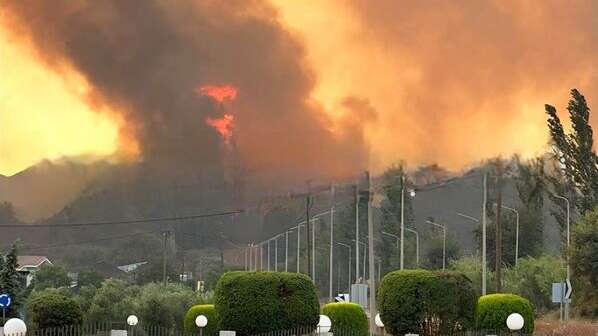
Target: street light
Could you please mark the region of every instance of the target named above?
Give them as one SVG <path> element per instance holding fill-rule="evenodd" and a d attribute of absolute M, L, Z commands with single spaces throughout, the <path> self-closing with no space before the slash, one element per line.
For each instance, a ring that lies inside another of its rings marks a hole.
<path fill-rule="evenodd" d="M 518 262 L 519 239 L 519 212 L 515 209 L 507 206 L 501 205 L 502 208 L 513 212 L 516 214 L 516 238 L 515 257 L 515 266 L 517 266 Z"/>
<path fill-rule="evenodd" d="M 565 201 L 566 205 L 566 214 L 567 212 L 566 220 L 567 234 L 566 232 L 567 246 L 567 251 L 570 247 L 570 203 L 567 197 L 558 195 L 554 195 L 554 197 Z M 569 253 L 566 253 L 566 272 L 567 282 L 570 283 L 570 272 L 569 257 Z M 567 299 L 565 303 L 565 320 L 569 320 L 569 300 Z"/>
<path fill-rule="evenodd" d="M 524 325 L 524 319 L 521 314 L 517 313 L 512 313 L 507 317 L 506 324 L 510 331 L 518 331 L 522 329 Z"/>
<path fill-rule="evenodd" d="M 486 295 L 486 268 L 487 264 L 486 259 L 486 230 L 485 221 L 483 221 L 482 224 L 483 229 L 482 232 L 482 287 L 482 295 Z M 475 222 L 478 223 L 481 221 L 476 218 L 459 212 L 456 212 L 457 215 Z M 484 202 L 483 219 L 485 216 L 485 200 Z M 484 185 L 486 185 L 486 174 L 484 177 Z"/>
<path fill-rule="evenodd" d="M 319 321 L 317 326 L 318 328 L 318 333 L 321 334 L 325 334 L 329 332 L 331 328 L 332 324 L 332 323 L 329 317 L 325 315 L 320 315 Z"/>
<path fill-rule="evenodd" d="M 384 328 L 384 324 L 381 319 L 379 312 L 378 314 L 376 314 L 375 318 L 375 322 L 376 326 L 378 326 L 380 328 Z"/>
<path fill-rule="evenodd" d="M 401 253 L 399 246 L 400 238 L 400 237 L 394 234 L 383 231 L 381 231 L 382 234 L 396 239 L 396 247 L 399 254 Z M 400 256 L 399 257 L 400 259 Z"/>
<path fill-rule="evenodd" d="M 3 334 L 6 336 L 23 336 L 27 333 L 27 328 L 25 323 L 23 320 L 16 318 L 12 318 L 8 320 L 7 320 L 3 328 Z"/>
<path fill-rule="evenodd" d="M 208 320 L 206 316 L 202 315 L 198 315 L 195 320 L 196 327 L 197 326 L 200 330 L 200 336 L 203 334 L 203 328 L 205 328 L 207 326 L 208 322 Z"/>
<path fill-rule="evenodd" d="M 443 267 L 442 265 L 443 271 L 445 271 L 446 267 L 446 225 L 441 224 L 433 222 L 434 221 L 427 220 L 426 223 L 439 227 L 443 230 Z"/>
<path fill-rule="evenodd" d="M 406 230 L 415 234 L 416 242 L 416 267 L 420 268 L 419 267 L 419 235 L 417 231 L 413 229 L 407 228 L 405 228 Z"/>
<path fill-rule="evenodd" d="M 131 316 L 128 316 L 126 321 L 129 326 L 136 326 L 138 323 L 138 317 L 134 315 L 129 315 Z"/>

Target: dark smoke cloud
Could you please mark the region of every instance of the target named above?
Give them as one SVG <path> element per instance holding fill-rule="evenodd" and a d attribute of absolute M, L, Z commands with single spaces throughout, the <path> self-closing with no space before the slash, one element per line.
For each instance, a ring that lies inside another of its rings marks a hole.
<path fill-rule="evenodd" d="M 69 0 L 37 1 L 32 0 L 10 1 L 1 1 L 3 21 L 18 36 L 30 38 L 38 53 L 45 62 L 59 71 L 62 64 L 67 64 L 83 75 L 92 86 L 90 103 L 110 106 L 124 121 L 122 136 L 137 139 L 143 160 L 165 162 L 174 166 L 187 163 L 207 164 L 220 162 L 222 153 L 221 140 L 216 132 L 204 123 L 205 117 L 220 117 L 223 109 L 209 98 L 198 96 L 195 91 L 198 85 L 214 85 L 231 84 L 239 88 L 238 98 L 229 106 L 235 116 L 235 141 L 242 159 L 252 170 L 279 171 L 286 175 L 300 174 L 305 176 L 322 172 L 329 176 L 346 175 L 365 165 L 362 155 L 352 156 L 360 161 L 341 159 L 347 152 L 362 151 L 365 147 L 361 124 L 352 123 L 340 141 L 331 131 L 332 125 L 321 109 L 308 99 L 316 78 L 305 63 L 303 46 L 286 31 L 277 20 L 276 12 L 263 1 L 251 0 L 222 1 L 118 0 L 99 1 Z"/>

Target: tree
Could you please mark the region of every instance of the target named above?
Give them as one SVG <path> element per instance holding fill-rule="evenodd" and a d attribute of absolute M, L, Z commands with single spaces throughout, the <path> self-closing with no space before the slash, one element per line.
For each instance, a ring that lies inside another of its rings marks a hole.
<path fill-rule="evenodd" d="M 6 294 L 10 295 L 12 299 L 12 303 L 6 312 L 7 316 L 12 317 L 17 317 L 20 306 L 21 308 L 22 302 L 23 283 L 22 276 L 17 271 L 18 266 L 17 261 L 17 245 L 15 242 L 12 246 L 9 252 L 4 256 L 0 255 L 1 262 L 0 263 L 0 292 Z"/>
<path fill-rule="evenodd" d="M 381 226 L 381 231 L 400 236 L 401 207 L 404 203 L 404 223 L 405 227 L 411 227 L 414 220 L 414 215 L 408 189 L 409 182 L 404 171 L 404 167 L 401 163 L 400 165 L 394 165 L 386 170 L 383 174 L 378 188 L 384 197 L 381 204 L 382 217 Z M 381 244 L 378 245 L 377 254 L 380 258 L 382 262 L 382 267 L 385 272 L 400 268 L 400 248 L 397 248 L 396 238 L 386 234 L 381 235 Z M 405 253 L 413 250 L 408 245 L 404 246 Z M 404 258 L 405 263 L 413 259 Z M 404 192 L 402 203 L 401 200 L 401 192 Z M 410 239 L 406 238 L 406 241 L 411 241 Z"/>
<path fill-rule="evenodd" d="M 505 269 L 504 276 L 504 287 L 507 292 L 517 294 L 528 299 L 533 303 L 537 310 L 544 311 L 548 311 L 554 308 L 554 304 L 551 301 L 551 284 L 557 282 L 561 282 L 565 275 L 565 267 L 562 259 L 549 256 L 542 256 L 538 258 L 526 257 L 520 259 L 517 266 Z"/>
<path fill-rule="evenodd" d="M 574 194 L 575 203 L 577 207 L 582 214 L 593 209 L 598 200 L 598 159 L 593 148 L 593 131 L 589 122 L 590 110 L 584 97 L 577 89 L 572 89 L 570 100 L 567 107 L 572 127 L 572 134 L 566 134 L 559 118 L 555 107 L 547 104 L 545 108 L 548 118 L 548 127 L 553 144 L 555 158 L 561 163 L 561 170 L 565 178 L 566 183 L 572 187 Z"/>
<path fill-rule="evenodd" d="M 77 301 L 67 296 L 60 293 L 54 289 L 50 289 L 41 292 L 34 295 L 28 300 L 27 305 L 28 318 L 33 328 L 38 330 L 48 328 L 80 324 L 83 320 L 83 313 Z"/>
<path fill-rule="evenodd" d="M 56 265 L 43 265 L 34 275 L 32 286 L 37 290 L 42 290 L 47 288 L 51 288 L 70 287 L 71 281 L 66 271 L 62 266 Z"/>
<path fill-rule="evenodd" d="M 515 157 L 518 173 L 516 179 L 516 187 L 522 206 L 517 209 L 520 217 L 519 250 L 519 258 L 527 256 L 538 256 L 542 251 L 544 230 L 543 215 L 544 197 L 546 190 L 546 177 L 544 171 L 544 160 L 540 158 L 533 159 L 528 162 L 522 162 L 519 157 Z"/>
<path fill-rule="evenodd" d="M 102 322 L 125 321 L 128 316 L 137 311 L 137 307 L 133 299 L 138 296 L 140 292 L 140 288 L 136 286 L 126 286 L 125 282 L 118 280 L 110 279 L 103 282 L 101 287 L 97 290 L 92 300 L 87 313 L 86 319 L 91 322 Z"/>
<path fill-rule="evenodd" d="M 432 235 L 432 240 L 429 244 L 425 253 L 425 263 L 428 268 L 437 270 L 442 269 L 443 261 L 443 239 L 442 234 Z M 446 240 L 446 268 L 448 268 L 451 262 L 459 258 L 460 251 L 458 243 L 449 235 L 447 235 Z"/>
<path fill-rule="evenodd" d="M 175 328 L 182 330 L 185 315 L 188 309 L 193 306 L 202 302 L 200 295 L 181 283 L 173 283 L 165 285 L 157 283 L 152 283 L 144 286 L 140 289 L 139 295 L 134 298 L 135 305 L 140 318 L 144 321 L 152 321 L 151 324 L 167 328 Z"/>
<path fill-rule="evenodd" d="M 137 271 L 136 278 L 136 283 L 140 285 L 145 284 L 152 282 L 163 282 L 163 261 L 158 258 L 151 260 L 146 264 L 139 267 Z M 178 281 L 177 275 L 171 262 L 167 263 L 166 272 L 167 281 Z"/>
<path fill-rule="evenodd" d="M 598 316 L 598 292 L 595 287 L 598 282 L 598 206 L 593 211 L 587 212 L 573 228 L 570 254 L 570 265 L 573 275 L 574 287 L 577 294 L 573 297 L 574 304 L 582 315 L 594 318 Z"/>
<path fill-rule="evenodd" d="M 102 282 L 104 278 L 100 273 L 93 269 L 89 268 L 85 268 L 80 271 L 78 277 L 78 286 L 81 287 L 88 286 L 92 286 L 97 288 L 100 287 Z"/>

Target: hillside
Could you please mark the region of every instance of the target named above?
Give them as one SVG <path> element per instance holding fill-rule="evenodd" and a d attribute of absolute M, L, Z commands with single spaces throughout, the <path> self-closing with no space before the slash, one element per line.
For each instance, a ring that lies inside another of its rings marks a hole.
<path fill-rule="evenodd" d="M 15 207 L 18 219 L 27 222 L 33 222 L 51 216 L 67 204 L 77 198 L 86 185 L 96 177 L 103 170 L 107 167 L 107 163 L 80 163 L 68 160 L 53 162 L 45 160 L 10 177 L 0 175 L 0 201 L 11 202 Z"/>

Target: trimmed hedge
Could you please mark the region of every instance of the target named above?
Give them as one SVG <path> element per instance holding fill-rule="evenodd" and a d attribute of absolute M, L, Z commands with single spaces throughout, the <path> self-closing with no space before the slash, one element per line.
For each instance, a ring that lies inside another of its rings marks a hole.
<path fill-rule="evenodd" d="M 75 300 L 71 298 L 53 291 L 46 291 L 35 294 L 27 303 L 27 312 L 28 318 L 33 328 L 38 330 L 48 328 L 81 324 L 83 320 L 83 314 L 79 305 Z"/>
<path fill-rule="evenodd" d="M 367 316 L 362 307 L 358 304 L 346 302 L 339 302 L 335 303 L 327 303 L 322 309 L 322 314 L 327 316 L 331 319 L 332 325 L 331 333 L 339 332 L 341 334 L 345 331 L 350 331 L 352 336 L 365 336 L 369 335 L 369 325 Z"/>
<path fill-rule="evenodd" d="M 200 328 L 196 326 L 195 320 L 197 316 L 202 315 L 206 316 L 208 322 L 207 326 L 203 330 L 203 335 L 209 336 L 218 335 L 219 331 L 219 318 L 217 313 L 213 304 L 205 304 L 203 305 L 196 305 L 190 308 L 187 312 L 184 318 L 184 330 L 189 333 L 196 334 L 200 333 Z"/>
<path fill-rule="evenodd" d="M 479 298 L 476 309 L 476 328 L 481 330 L 504 331 L 508 331 L 506 324 L 507 317 L 512 313 L 518 313 L 522 315 L 524 319 L 524 325 L 522 331 L 525 334 L 532 334 L 534 330 L 534 308 L 530 301 L 520 296 L 513 294 L 489 294 Z"/>
<path fill-rule="evenodd" d="M 436 272 L 424 270 L 402 270 L 389 273 L 383 279 L 380 285 L 378 299 L 381 318 L 385 325 L 385 329 L 391 334 L 396 335 L 411 333 L 426 335 L 450 334 L 458 331 L 470 329 L 474 324 L 474 310 L 477 296 L 470 280 L 464 274 L 448 272 Z"/>
<path fill-rule="evenodd" d="M 303 274 L 274 272 L 247 272 L 237 271 L 225 273 L 218 281 L 215 293 L 215 307 L 220 319 L 220 329 L 225 330 L 233 330 L 242 335 L 252 335 L 279 330 L 288 330 L 296 328 L 315 328 L 319 320 L 319 304 L 315 287 L 310 278 Z"/>

